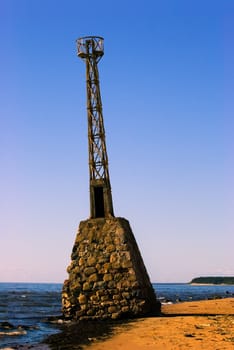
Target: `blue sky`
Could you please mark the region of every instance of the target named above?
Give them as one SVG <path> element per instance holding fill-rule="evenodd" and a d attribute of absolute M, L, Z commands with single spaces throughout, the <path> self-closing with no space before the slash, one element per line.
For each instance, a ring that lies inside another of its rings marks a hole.
<path fill-rule="evenodd" d="M 88 169 L 85 65 L 76 55 L 76 38 L 88 35 L 99 35 L 105 38 L 105 54 L 99 64 L 104 117 L 115 215 L 127 218 L 130 222 L 152 282 L 185 282 L 199 275 L 234 275 L 233 251 L 234 241 L 233 228 L 234 191 L 233 140 L 233 111 L 234 71 L 233 67 L 234 1 L 182 1 L 126 0 L 110 1 L 0 0 L 1 65 L 0 100 L 0 168 L 1 213 L 0 228 L 1 243 L 0 266 L 0 281 L 63 282 L 79 222 L 89 217 Z"/>

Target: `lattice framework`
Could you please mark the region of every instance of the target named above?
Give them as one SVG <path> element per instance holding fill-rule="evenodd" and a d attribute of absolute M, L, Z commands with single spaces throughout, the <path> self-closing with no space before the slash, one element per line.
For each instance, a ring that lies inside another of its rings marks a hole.
<path fill-rule="evenodd" d="M 102 104 L 100 90 L 98 66 L 97 65 L 104 53 L 103 38 L 99 37 L 95 37 L 86 37 L 77 39 L 78 56 L 86 62 L 86 77 L 87 99 L 88 129 L 89 159 L 90 188 L 91 212 L 91 217 L 97 217 L 97 198 L 95 200 L 95 188 L 98 187 L 103 189 L 103 216 L 113 216 L 113 207 L 109 174 L 108 163 L 108 159 L 106 147 L 104 123 L 103 120 Z"/>

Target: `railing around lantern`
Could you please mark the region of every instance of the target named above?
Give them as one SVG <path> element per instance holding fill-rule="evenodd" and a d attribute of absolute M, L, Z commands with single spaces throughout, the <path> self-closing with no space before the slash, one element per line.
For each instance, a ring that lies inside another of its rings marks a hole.
<path fill-rule="evenodd" d="M 80 58 L 84 59 L 88 57 L 93 56 L 100 58 L 103 56 L 104 52 L 104 40 L 102 37 L 96 36 L 87 36 L 85 37 L 81 37 L 76 40 L 77 44 L 77 54 Z"/>

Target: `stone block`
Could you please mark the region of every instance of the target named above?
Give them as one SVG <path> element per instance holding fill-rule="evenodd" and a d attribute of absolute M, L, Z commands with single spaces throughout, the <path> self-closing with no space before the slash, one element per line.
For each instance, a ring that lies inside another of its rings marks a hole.
<path fill-rule="evenodd" d="M 129 306 L 123 306 L 121 309 L 122 312 L 125 313 L 129 312 L 130 308 L 129 310 Z"/>
<path fill-rule="evenodd" d="M 109 260 L 108 256 L 103 255 L 105 254 L 101 254 L 97 257 L 97 261 L 100 265 L 101 264 L 108 262 L 109 262 Z M 101 250 L 100 248 L 100 252 L 103 252 L 103 247 Z"/>
<path fill-rule="evenodd" d="M 135 282 L 136 280 L 136 276 L 132 274 L 130 274 L 128 278 L 129 281 L 131 282 Z"/>
<path fill-rule="evenodd" d="M 107 307 L 108 308 L 110 306 L 114 305 L 114 302 L 107 300 L 108 301 L 104 301 L 100 303 L 100 305 L 106 308 Z"/>
<path fill-rule="evenodd" d="M 108 283 L 108 288 L 112 290 L 113 289 L 115 288 L 116 284 L 114 280 L 110 280 Z"/>
<path fill-rule="evenodd" d="M 132 289 L 135 289 L 140 288 L 140 283 L 137 279 L 137 281 L 131 283 Z"/>
<path fill-rule="evenodd" d="M 83 285 L 83 291 L 88 291 L 92 289 L 92 285 L 88 282 L 85 282 Z"/>
<path fill-rule="evenodd" d="M 106 290 L 105 289 L 107 284 L 105 281 L 101 280 L 102 281 L 98 280 L 97 282 L 94 282 L 93 286 L 93 290 L 96 291 L 100 290 L 99 291 L 101 292 Z"/>
<path fill-rule="evenodd" d="M 118 261 L 119 260 L 119 256 L 118 252 L 112 252 L 110 256 L 110 263 L 113 263 Z"/>
<path fill-rule="evenodd" d="M 110 253 L 115 251 L 116 250 L 116 246 L 113 244 L 109 244 L 111 245 L 107 245 L 106 250 L 106 251 Z"/>
<path fill-rule="evenodd" d="M 86 260 L 82 257 L 83 258 L 79 258 L 78 263 L 79 266 L 81 266 L 85 267 L 86 266 L 85 262 L 86 264 Z"/>
<path fill-rule="evenodd" d="M 104 239 L 104 242 L 106 246 L 107 246 L 113 243 L 112 237 L 110 235 L 106 235 Z"/>
<path fill-rule="evenodd" d="M 105 282 L 112 281 L 113 278 L 111 274 L 104 274 L 103 279 Z"/>
<path fill-rule="evenodd" d="M 95 314 L 95 310 L 93 309 L 89 309 L 87 312 L 87 316 L 93 316 Z"/>
<path fill-rule="evenodd" d="M 76 310 L 75 317 L 76 319 L 80 319 L 81 317 L 84 313 L 84 311 L 82 310 L 78 310 L 77 312 Z"/>
<path fill-rule="evenodd" d="M 88 308 L 87 304 L 83 304 L 81 305 L 80 306 L 80 307 L 83 312 L 87 310 Z"/>
<path fill-rule="evenodd" d="M 117 270 L 119 270 L 121 267 L 121 263 L 117 261 L 115 262 L 113 262 L 112 265 L 112 269 Z"/>
<path fill-rule="evenodd" d="M 122 277 L 123 279 L 123 274 L 119 272 L 120 273 L 115 273 L 114 275 L 114 279 L 116 282 L 121 281 Z"/>
<path fill-rule="evenodd" d="M 90 276 L 92 274 L 96 273 L 96 268 L 94 267 L 86 267 L 84 270 L 84 272 L 86 276 Z"/>
<path fill-rule="evenodd" d="M 131 283 L 130 281 L 126 280 L 119 280 L 121 281 L 117 282 L 117 288 L 121 290 L 122 289 L 128 289 L 130 287 Z"/>
<path fill-rule="evenodd" d="M 130 297 L 130 293 L 128 292 L 124 292 L 123 291 L 122 296 L 124 299 L 129 299 Z"/>
<path fill-rule="evenodd" d="M 97 295 L 91 295 L 90 298 L 91 302 L 96 303 L 98 303 L 100 299 L 99 298 Z"/>
<path fill-rule="evenodd" d="M 71 273 L 72 267 L 70 264 L 67 268 L 67 272 L 69 275 L 70 271 Z"/>
<path fill-rule="evenodd" d="M 113 266 L 109 263 L 104 263 L 103 268 L 104 273 L 108 273 L 109 271 L 112 267 Z"/>
<path fill-rule="evenodd" d="M 94 274 L 90 275 L 88 279 L 89 282 L 97 282 L 98 280 L 98 276 L 95 272 Z"/>
<path fill-rule="evenodd" d="M 116 306 L 112 306 L 108 307 L 108 312 L 112 314 L 117 312 L 118 311 L 118 307 Z"/>
<path fill-rule="evenodd" d="M 117 238 L 118 237 L 123 237 L 125 235 L 125 231 L 123 227 L 121 227 L 117 226 L 116 230 L 115 230 Z"/>
<path fill-rule="evenodd" d="M 101 282 L 94 283 L 93 289 L 96 290 L 96 294 L 99 298 L 100 297 L 104 295 L 107 295 L 108 293 L 107 289 L 106 288 L 106 283 L 103 281 Z M 96 287 L 98 284 L 99 289 L 97 291 L 97 287 Z M 100 285 L 100 283 L 103 287 L 101 289 Z"/>
<path fill-rule="evenodd" d="M 87 259 L 87 265 L 90 266 L 95 266 L 97 261 L 95 257 L 91 256 Z"/>
<path fill-rule="evenodd" d="M 87 297 L 85 295 L 81 294 L 80 294 L 78 298 L 79 303 L 82 304 L 86 304 L 87 302 Z"/>
<path fill-rule="evenodd" d="M 130 268 L 132 267 L 132 263 L 131 260 L 124 260 L 126 261 L 122 261 L 121 266 L 121 267 L 125 269 Z"/>
<path fill-rule="evenodd" d="M 72 291 L 72 294 L 76 293 L 74 292 L 81 289 L 81 286 L 80 279 L 76 279 L 78 278 L 75 276 L 70 285 L 70 286 L 69 290 Z"/>

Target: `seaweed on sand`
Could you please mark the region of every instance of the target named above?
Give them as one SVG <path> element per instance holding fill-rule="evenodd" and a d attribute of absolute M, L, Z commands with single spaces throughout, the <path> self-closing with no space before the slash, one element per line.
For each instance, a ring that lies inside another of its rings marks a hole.
<path fill-rule="evenodd" d="M 129 325 L 134 320 L 101 320 L 89 321 L 85 320 L 83 321 L 73 322 L 69 324 L 65 324 L 61 325 L 61 332 L 50 336 L 44 341 L 53 350 L 81 350 L 82 346 L 90 344 L 94 341 L 109 338 L 113 333 L 114 329 L 125 326 Z"/>

